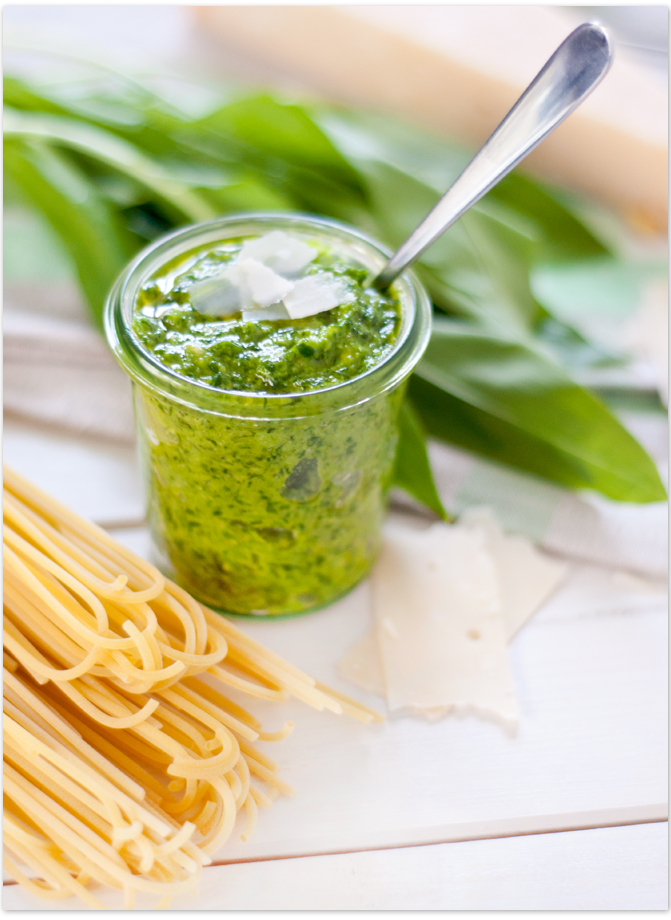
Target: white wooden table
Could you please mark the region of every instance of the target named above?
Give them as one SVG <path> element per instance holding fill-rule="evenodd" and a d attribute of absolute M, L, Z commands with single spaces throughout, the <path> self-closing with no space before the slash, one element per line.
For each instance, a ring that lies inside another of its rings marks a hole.
<path fill-rule="evenodd" d="M 229 841 L 207 869 L 198 897 L 177 899 L 174 910 L 410 910 L 414 909 L 629 910 L 667 908 L 666 649 L 666 598 L 655 586 L 602 569 L 575 565 L 567 582 L 510 645 L 521 716 L 518 735 L 509 738 L 498 725 L 471 718 L 447 718 L 433 725 L 412 718 L 391 718 L 381 725 L 368 726 L 292 703 L 254 707 L 269 729 L 291 717 L 296 723 L 294 734 L 271 750 L 297 795 L 262 813 L 252 842 Z M 53 433 L 11 420 L 5 425 L 5 461 L 83 513 L 111 527 L 123 542 L 142 553 L 149 544 L 143 526 L 130 526 L 142 519 L 142 500 L 133 449 Z M 304 618 L 275 622 L 252 621 L 243 628 L 318 678 L 378 708 L 380 703 L 339 680 L 334 664 L 366 630 L 369 618 L 366 584 L 331 608 Z M 3 907 L 12 910 L 79 910 L 75 901 L 41 902 L 6 880 Z"/>

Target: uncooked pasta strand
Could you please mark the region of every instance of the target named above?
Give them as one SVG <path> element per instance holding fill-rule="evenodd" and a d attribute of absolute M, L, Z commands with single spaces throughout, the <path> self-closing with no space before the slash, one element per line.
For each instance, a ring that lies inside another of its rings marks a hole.
<path fill-rule="evenodd" d="M 278 702 L 292 696 L 318 709 L 342 710 L 366 722 L 377 715 L 332 691 L 247 636 L 226 619 L 210 611 L 100 529 L 6 470 L 4 555 L 6 567 L 4 675 L 5 846 L 8 872 L 31 892 L 52 900 L 77 895 L 88 907 L 103 908 L 87 886 L 100 883 L 118 890 L 125 909 L 133 909 L 137 892 L 156 895 L 160 908 L 176 895 L 193 890 L 204 865 L 232 834 L 238 814 L 244 813 L 243 840 L 253 833 L 259 808 L 269 808 L 278 794 L 293 795 L 293 789 L 278 775 L 278 766 L 250 742 L 281 742 L 293 728 L 289 721 L 276 731 L 264 731 L 258 719 L 214 687 L 219 686 L 245 694 L 246 698 Z M 22 865 L 39 876 L 30 880 Z"/>

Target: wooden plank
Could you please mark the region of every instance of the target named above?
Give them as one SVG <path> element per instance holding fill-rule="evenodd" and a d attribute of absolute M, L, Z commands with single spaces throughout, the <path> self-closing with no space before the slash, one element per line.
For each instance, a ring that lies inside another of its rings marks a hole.
<path fill-rule="evenodd" d="M 3 430 L 3 459 L 9 466 L 80 513 L 98 522 L 115 524 L 142 521 L 144 514 L 144 503 L 134 447 L 98 438 L 79 437 L 14 419 L 5 419 Z"/>
<path fill-rule="evenodd" d="M 667 824 L 657 823 L 590 830 L 373 851 L 212 867 L 205 870 L 198 898 L 179 897 L 171 907 L 176 910 L 665 910 L 667 906 Z M 4 910 L 35 910 L 46 905 L 13 885 L 4 887 Z M 70 899 L 49 902 L 49 910 L 84 910 Z M 118 893 L 106 892 L 99 896 L 110 907 L 118 905 Z"/>

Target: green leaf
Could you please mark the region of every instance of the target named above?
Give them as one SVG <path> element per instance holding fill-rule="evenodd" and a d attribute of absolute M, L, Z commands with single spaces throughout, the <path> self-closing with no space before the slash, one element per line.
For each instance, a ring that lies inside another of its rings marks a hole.
<path fill-rule="evenodd" d="M 7 139 L 4 146 L 4 167 L 23 194 L 47 220 L 57 233 L 72 257 L 82 289 L 98 326 L 102 327 L 102 311 L 107 294 L 131 254 L 124 244 L 123 236 L 117 227 L 114 215 L 87 178 L 65 158 L 45 144 L 23 142 L 16 139 Z"/>
<path fill-rule="evenodd" d="M 567 262 L 560 265 L 548 263 L 535 266 L 531 274 L 531 283 L 535 296 L 552 314 L 587 334 L 588 329 L 595 319 L 603 323 L 621 322 L 632 315 L 640 303 L 644 285 L 657 272 L 666 274 L 664 266 L 635 263 L 606 256 Z"/>
<path fill-rule="evenodd" d="M 50 114 L 29 114 L 6 108 L 4 115 L 4 132 L 6 137 L 18 137 L 28 140 L 38 140 L 73 149 L 127 175 L 149 188 L 188 219 L 194 221 L 207 220 L 216 216 L 216 212 L 195 192 L 187 185 L 173 176 L 131 144 L 109 132 L 81 121 Z"/>
<path fill-rule="evenodd" d="M 223 107 L 177 132 L 175 136 L 184 143 L 192 145 L 202 155 L 221 158 L 258 172 L 259 177 L 273 184 L 280 193 L 293 197 L 295 208 L 347 219 L 352 209 L 364 203 L 358 172 L 341 154 L 301 106 L 284 104 L 264 95 L 247 98 Z"/>
<path fill-rule="evenodd" d="M 665 500 L 666 493 L 652 459 L 597 398 L 571 380 L 561 367 L 525 342 L 501 338 L 463 323 L 437 319 L 430 344 L 411 381 L 410 394 L 429 434 L 574 489 L 593 489 L 617 501 L 648 502 Z"/>
<path fill-rule="evenodd" d="M 5 285 L 77 284 L 77 277 L 74 265 L 66 248 L 58 235 L 39 212 L 27 204 L 21 192 L 17 189 L 15 203 L 9 206 L 5 199 L 3 210 L 3 278 Z M 5 198 L 7 188 L 12 181 L 5 169 L 4 178 Z"/>
<path fill-rule="evenodd" d="M 163 102 L 146 84 L 99 63 L 94 68 L 89 78 L 84 80 L 62 78 L 57 82 L 45 84 L 30 78 L 21 79 L 15 76 L 7 76 L 3 82 L 3 93 L 4 103 L 12 108 L 56 114 L 79 118 L 93 124 L 123 132 L 141 129 L 146 123 L 145 113 Z M 170 105 L 167 110 L 174 115 L 176 110 Z"/>
<path fill-rule="evenodd" d="M 534 220 L 541 231 L 539 243 L 534 252 L 534 261 L 558 261 L 591 258 L 608 254 L 610 249 L 563 203 L 560 196 L 548 188 L 517 172 L 512 172 L 490 191 L 484 200 L 494 200 L 504 203 L 514 210 Z"/>
<path fill-rule="evenodd" d="M 447 312 L 473 320 L 487 327 L 495 326 L 503 332 L 530 330 L 536 315 L 536 306 L 529 287 L 530 250 L 534 241 L 522 228 L 504 219 L 501 211 L 488 213 L 476 206 L 427 249 L 416 267 L 419 276 L 425 282 L 435 304 Z M 379 235 L 394 246 L 404 241 L 438 200 L 438 193 L 424 183 L 387 164 L 374 161 L 360 164 L 367 184 L 371 212 Z"/>
<path fill-rule="evenodd" d="M 58 102 L 49 98 L 28 85 L 23 81 L 11 76 L 6 76 L 3 81 L 3 103 L 15 109 L 27 110 L 60 115 L 70 114 L 66 108 Z"/>
<path fill-rule="evenodd" d="M 209 200 L 222 213 L 230 213 L 248 211 L 285 211 L 293 209 L 293 203 L 291 199 L 266 183 L 253 176 L 248 176 L 230 184 L 214 189 L 201 190 L 201 194 Z"/>
<path fill-rule="evenodd" d="M 249 97 L 224 107 L 200 120 L 199 126 L 213 128 L 218 132 L 229 134 L 274 157 L 281 157 L 290 163 L 317 170 L 328 170 L 355 187 L 358 182 L 357 173 L 309 116 L 304 108 L 297 105 L 282 104 L 267 94 L 254 97 Z"/>
<path fill-rule="evenodd" d="M 559 320 L 548 312 L 539 303 L 539 317 L 534 329 L 534 339 L 545 351 L 550 353 L 557 362 L 574 376 L 589 370 L 608 367 L 624 367 L 627 363 L 627 359 L 610 348 L 591 340 L 580 332 L 573 326 Z"/>
<path fill-rule="evenodd" d="M 530 251 L 534 241 L 514 227 L 477 209 L 473 209 L 461 218 L 459 230 L 463 240 L 459 260 L 444 260 L 440 263 L 433 257 L 430 267 L 433 273 L 432 292 L 437 305 L 459 305 L 461 312 L 485 327 L 496 328 L 503 333 L 522 332 L 532 329 L 537 313 L 537 307 L 529 286 Z"/>
<path fill-rule="evenodd" d="M 402 405 L 399 418 L 399 437 L 393 474 L 393 483 L 406 491 L 421 503 L 433 511 L 445 520 L 452 520 L 443 506 L 434 481 L 426 445 L 426 436 L 420 420 L 407 396 Z"/>
<path fill-rule="evenodd" d="M 386 113 L 319 106 L 312 106 L 313 117 L 335 145 L 349 161 L 358 164 L 362 161 L 368 160 L 383 163 L 410 176 L 428 186 L 440 195 L 444 194 L 471 159 L 473 153 L 460 145 L 449 142 L 442 136 L 424 131 L 400 118 Z"/>
<path fill-rule="evenodd" d="M 326 109 L 322 107 L 316 110 L 316 119 L 339 149 L 354 162 L 367 159 L 384 163 L 410 176 L 431 188 L 439 195 L 444 194 L 470 161 L 474 152 L 433 133 L 421 129 L 393 115 L 371 112 Z M 488 212 L 496 205 L 502 205 L 535 226 L 532 234 L 536 239 L 533 255 L 534 261 L 554 261 L 588 258 L 609 253 L 609 246 L 593 232 L 578 215 L 577 198 L 544 185 L 516 170 L 498 183 L 481 201 L 477 207 Z"/>

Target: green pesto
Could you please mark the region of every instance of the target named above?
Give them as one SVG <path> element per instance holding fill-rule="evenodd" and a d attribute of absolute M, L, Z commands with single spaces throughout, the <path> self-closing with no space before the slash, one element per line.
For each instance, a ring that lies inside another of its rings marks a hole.
<path fill-rule="evenodd" d="M 310 394 L 311 414 L 296 409 L 297 417 L 255 418 L 210 412 L 157 396 L 140 386 L 135 388 L 137 420 L 149 503 L 149 523 L 165 570 L 200 600 L 221 611 L 275 615 L 308 611 L 333 601 L 364 577 L 376 559 L 397 440 L 397 421 L 403 387 L 375 396 L 345 411 L 313 411 L 320 394 Z M 239 316 L 220 321 L 196 314 L 188 301 L 187 284 L 211 274 L 236 253 L 242 241 L 234 241 L 208 255 L 190 253 L 156 274 L 138 295 L 134 331 L 144 347 L 160 361 L 182 375 L 218 388 L 278 393 L 320 389 L 352 378 L 378 364 L 393 347 L 400 323 L 400 304 L 364 288 L 365 271 L 323 252 L 309 270 L 342 273 L 356 291 L 357 301 L 304 320 L 244 324 Z M 157 306 L 168 306 L 155 317 L 146 315 Z"/>
<path fill-rule="evenodd" d="M 164 565 L 177 581 L 203 602 L 218 609 L 240 613 L 283 614 L 311 610 L 333 601 L 364 577 L 376 558 L 397 440 L 397 418 L 402 394 L 400 388 L 341 414 L 332 413 L 309 418 L 260 421 L 209 414 L 154 397 L 137 388 L 137 409 L 149 501 L 149 524 Z"/>
<path fill-rule="evenodd" d="M 180 261 L 189 268 L 179 273 L 179 262 L 146 283 L 139 296 L 133 328 L 143 347 L 165 366 L 186 377 L 225 390 L 283 393 L 321 389 L 356 377 L 377 365 L 392 348 L 400 327 L 400 308 L 396 299 L 366 286 L 368 271 L 316 245 L 320 255 L 304 271 L 305 276 L 328 272 L 343 281 L 354 300 L 322 313 L 299 320 L 244 322 L 240 313 L 224 318 L 214 318 L 198 313 L 190 302 L 188 289 L 191 284 L 215 275 L 228 263 L 234 261 L 242 244 L 241 239 L 206 253 L 189 254 Z"/>

